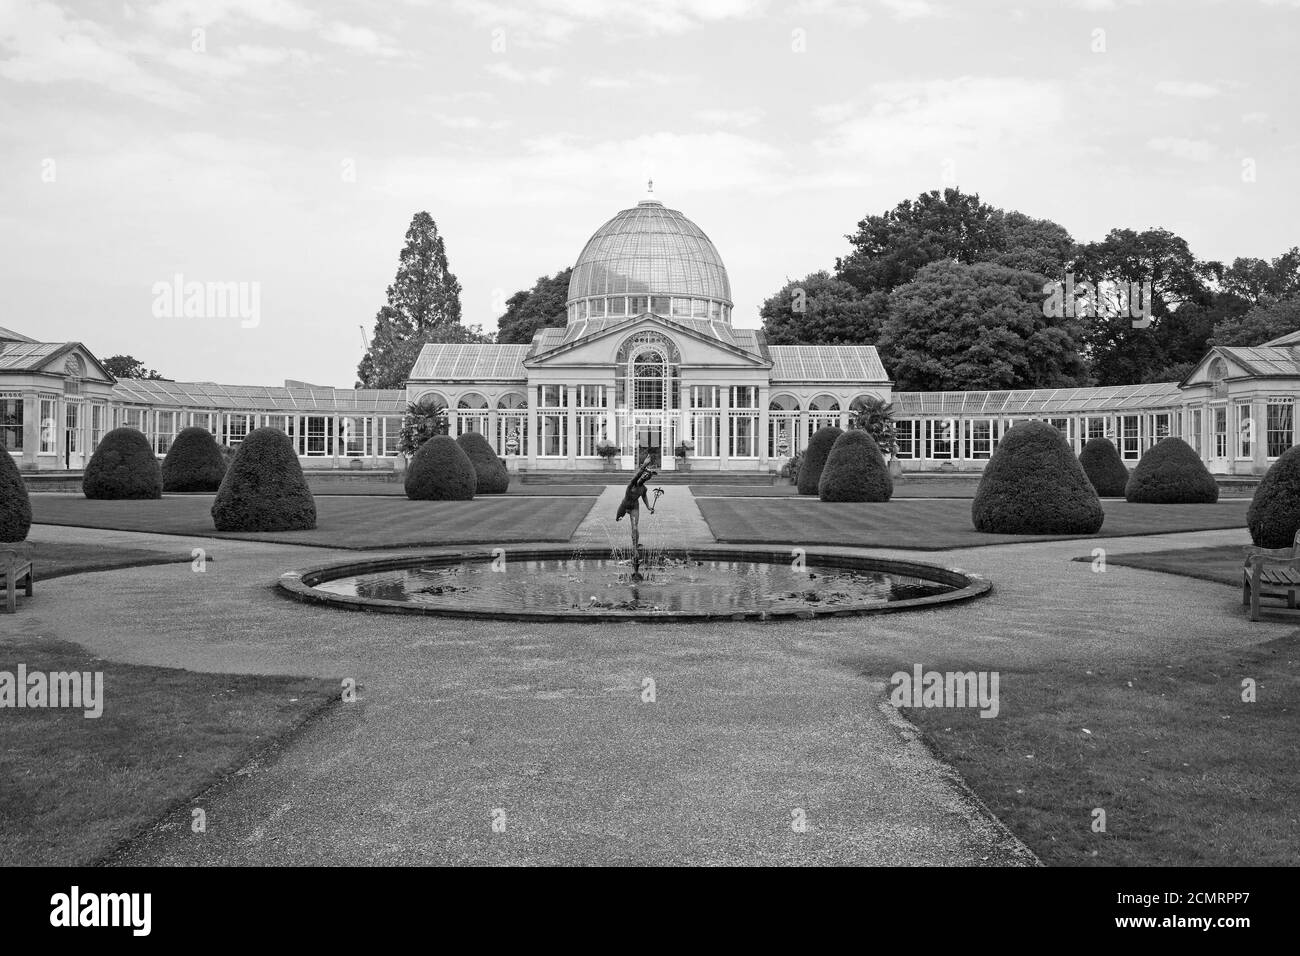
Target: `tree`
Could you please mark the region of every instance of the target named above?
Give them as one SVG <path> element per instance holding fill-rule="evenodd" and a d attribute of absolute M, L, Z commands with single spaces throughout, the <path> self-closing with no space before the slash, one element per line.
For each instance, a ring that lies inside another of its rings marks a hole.
<path fill-rule="evenodd" d="M 161 469 L 150 442 L 139 430 L 129 427 L 119 427 L 108 432 L 101 440 L 85 469 L 83 476 L 83 492 L 86 498 L 94 500 L 124 500 L 157 499 L 162 497 L 162 482 Z"/>
<path fill-rule="evenodd" d="M 498 321 L 497 343 L 529 344 L 539 329 L 566 325 L 567 318 L 566 306 L 572 266 L 550 277 L 544 276 L 538 278 L 532 288 L 518 291 L 507 300 L 505 312 Z"/>
<path fill-rule="evenodd" d="M 987 256 L 987 260 L 1006 267 L 1035 273 L 1049 279 L 1061 278 L 1073 259 L 1076 245 L 1068 230 L 1051 220 L 1036 219 L 1017 211 L 1010 211 L 1002 215 L 1003 249 Z"/>
<path fill-rule="evenodd" d="M 819 500 L 826 502 L 888 502 L 892 494 L 893 482 L 880 449 L 869 433 L 860 428 L 844 432 L 835 442 L 827 458 L 818 483 Z"/>
<path fill-rule="evenodd" d="M 882 215 L 867 216 L 858 223 L 856 233 L 846 236 L 854 250 L 847 256 L 837 259 L 836 277 L 852 284 L 862 293 L 887 292 L 909 281 L 924 265 L 943 259 L 969 264 L 986 259 L 1005 248 L 1005 231 L 1001 211 L 980 201 L 978 194 L 965 194 L 955 188 L 946 188 L 941 195 L 937 190 L 923 193 L 914 201 L 907 199 Z"/>
<path fill-rule="evenodd" d="M 398 388 L 405 381 L 422 346 L 427 343 L 488 341 L 479 327 L 468 328 L 461 325 L 460 283 L 449 268 L 444 242 L 432 217 L 423 210 L 414 216 L 406 234 L 406 243 L 399 256 L 399 265 L 394 282 L 387 288 L 387 303 L 377 314 L 370 347 L 358 367 L 358 388 Z"/>
<path fill-rule="evenodd" d="M 848 422 L 849 428 L 866 431 L 873 439 L 884 454 L 893 455 L 896 449 L 896 431 L 892 416 L 893 412 L 892 405 L 876 397 L 869 397 L 863 401 L 863 406 Z"/>
<path fill-rule="evenodd" d="M 1080 463 L 1087 477 L 1099 496 L 1106 497 L 1123 497 L 1129 480 L 1129 472 L 1114 444 L 1103 436 L 1089 440 L 1084 446 L 1079 457 Z"/>
<path fill-rule="evenodd" d="M 849 283 L 833 277 L 824 270 L 810 274 L 801 280 L 789 282 L 764 302 L 760 310 L 762 327 L 770 345 L 810 345 L 871 344 L 877 341 L 887 311 L 887 295 L 878 292 L 863 296 Z"/>
<path fill-rule="evenodd" d="M 899 391 L 982 390 L 1076 386 L 1086 384 L 1086 369 L 1080 353 L 1081 327 L 1077 319 L 1066 316 L 1051 318 L 1044 315 L 1041 276 L 988 263 L 935 262 L 921 269 L 913 280 L 891 293 L 888 317 L 880 341 L 880 351 Z"/>
<path fill-rule="evenodd" d="M 1262 548 L 1277 549 L 1291 546 L 1300 525 L 1300 446 L 1294 446 L 1284 452 L 1268 470 L 1258 486 L 1247 513 L 1247 525 L 1254 544 Z"/>
<path fill-rule="evenodd" d="M 1293 248 L 1269 261 L 1256 258 L 1238 258 L 1222 272 L 1221 285 L 1224 292 L 1233 295 L 1254 306 L 1300 296 L 1300 247 Z"/>
<path fill-rule="evenodd" d="M 798 493 L 802 495 L 813 495 L 819 493 L 819 482 L 827 459 L 836 441 L 844 432 L 836 426 L 828 425 L 821 427 L 812 435 L 802 457 L 796 479 Z"/>
<path fill-rule="evenodd" d="M 1099 306 L 1095 315 L 1085 316 L 1084 343 L 1097 385 L 1120 385 L 1146 381 L 1166 366 L 1198 360 L 1205 352 L 1212 327 L 1199 312 L 1187 312 L 1182 322 L 1173 315 L 1187 305 L 1205 305 L 1212 299 L 1207 281 L 1213 274 L 1214 264 L 1197 262 L 1184 239 L 1164 229 L 1149 229 L 1140 233 L 1130 229 L 1113 229 L 1103 240 L 1081 246 L 1071 269 L 1078 279 L 1093 283 L 1098 288 Z M 1134 318 L 1118 299 L 1118 291 L 1146 283 L 1150 289 L 1150 324 L 1134 327 Z M 1189 321 L 1195 315 L 1202 321 Z"/>
<path fill-rule="evenodd" d="M 265 532 L 315 529 L 317 519 L 316 507 L 292 441 L 285 432 L 273 427 L 259 427 L 248 433 L 241 443 L 220 485 L 211 509 L 215 529 L 224 532 Z"/>
<path fill-rule="evenodd" d="M 1029 421 L 1015 426 L 1006 432 L 985 467 L 972 504 L 972 518 L 975 529 L 986 533 L 1081 535 L 1094 534 L 1102 527 L 1104 515 L 1097 493 L 1062 433 L 1047 422 Z"/>
<path fill-rule="evenodd" d="M 413 457 L 422 445 L 436 435 L 447 435 L 449 426 L 446 407 L 438 400 L 430 395 L 408 405 L 399 436 L 398 448 L 400 452 L 409 458 Z"/>
<path fill-rule="evenodd" d="M 32 515 L 29 496 L 25 483 L 12 456 L 0 448 L 0 543 L 22 542 L 27 538 L 32 521 Z"/>
<path fill-rule="evenodd" d="M 476 474 L 475 494 L 503 494 L 507 492 L 510 480 L 508 471 L 486 438 L 477 432 L 469 431 L 457 436 L 456 443 L 462 448 L 472 465 Z"/>
<path fill-rule="evenodd" d="M 1219 495 L 1218 483 L 1206 467 L 1199 454 L 1181 438 L 1171 437 L 1158 442 L 1143 455 L 1127 481 L 1125 495 L 1128 502 L 1155 503 L 1216 503 Z"/>
<path fill-rule="evenodd" d="M 161 469 L 164 492 L 215 492 L 219 489 L 227 469 L 225 458 L 212 433 L 202 426 L 191 426 L 182 430 L 172 443 L 162 464 Z"/>
<path fill-rule="evenodd" d="M 408 467 L 404 481 L 405 492 L 410 500 L 470 500 L 474 498 L 477 482 L 477 473 L 469 457 L 458 443 L 446 435 L 436 435 L 419 448 Z"/>
<path fill-rule="evenodd" d="M 138 360 L 130 355 L 114 355 L 102 360 L 102 365 L 117 379 L 128 379 L 167 380 L 155 370 L 148 369 Z"/>
<path fill-rule="evenodd" d="M 1300 329 L 1300 297 L 1258 305 L 1238 317 L 1224 319 L 1214 326 L 1212 342 L 1216 345 L 1237 346 L 1257 346 Z"/>

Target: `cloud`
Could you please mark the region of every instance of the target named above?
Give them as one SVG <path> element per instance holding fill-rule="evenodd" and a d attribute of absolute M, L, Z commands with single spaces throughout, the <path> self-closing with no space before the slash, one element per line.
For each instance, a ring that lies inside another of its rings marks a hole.
<path fill-rule="evenodd" d="M 1157 83 L 1156 88 L 1157 92 L 1167 95 L 1186 98 L 1201 99 L 1211 98 L 1219 95 L 1220 91 L 1215 85 L 1194 81 L 1176 81 L 1170 80 Z"/>
<path fill-rule="evenodd" d="M 943 17 L 948 15 L 948 9 L 925 0 L 879 0 L 880 4 L 888 10 L 895 19 L 905 20 L 910 19 L 923 19 Z"/>
<path fill-rule="evenodd" d="M 529 70 L 517 68 L 506 62 L 496 61 L 485 67 L 488 72 L 508 82 L 535 85 L 549 85 L 559 73 L 554 68 L 546 67 Z"/>
<path fill-rule="evenodd" d="M 640 87 L 665 86 L 680 80 L 682 77 L 665 73 L 639 70 L 631 74 L 607 75 L 597 75 L 588 78 L 586 82 L 588 87 L 595 89 L 622 90 Z"/>
<path fill-rule="evenodd" d="M 1251 124 L 1260 124 L 1268 122 L 1269 118 L 1269 113 L 1262 111 L 1253 111 L 1245 113 L 1241 117 L 1241 122 Z"/>
<path fill-rule="evenodd" d="M 434 118 L 445 128 L 470 131 L 483 130 L 499 130 L 507 128 L 510 124 L 506 119 L 488 120 L 474 115 L 456 116 L 439 114 Z"/>
<path fill-rule="evenodd" d="M 693 115 L 698 120 L 711 126 L 729 126 L 739 128 L 749 127 L 757 124 L 763 115 L 762 110 L 754 107 L 744 109 L 706 109 L 696 111 Z"/>
<path fill-rule="evenodd" d="M 1004 78 L 965 77 L 952 80 L 883 83 L 872 86 L 870 99 L 861 105 L 833 104 L 817 108 L 813 114 L 833 127 L 814 142 L 815 149 L 830 158 L 859 157 L 882 166 L 905 167 L 918 161 L 939 162 L 958 153 L 984 149 L 1004 151 L 1017 144 L 1041 142 L 1059 129 L 1065 118 L 1064 98 L 1059 88 L 1051 81 Z"/>
<path fill-rule="evenodd" d="M 552 46 L 566 41 L 582 28 L 600 27 L 616 35 L 647 36 L 680 34 L 714 23 L 751 19 L 764 12 L 767 0 L 598 0 L 534 0 L 527 4 L 509 5 L 498 0 L 456 0 L 456 7 L 485 30 L 503 30 L 505 43 L 525 47 Z"/>
<path fill-rule="evenodd" d="M 1210 161 L 1212 150 L 1211 144 L 1203 140 L 1198 140 L 1176 137 L 1156 137 L 1148 140 L 1146 144 L 1148 148 L 1160 152 L 1185 160 L 1204 163 Z"/>
<path fill-rule="evenodd" d="M 321 32 L 321 37 L 325 40 L 343 47 L 355 53 L 385 57 L 400 56 L 400 51 L 393 41 L 366 27 L 353 26 L 342 22 L 335 21 L 327 25 Z"/>

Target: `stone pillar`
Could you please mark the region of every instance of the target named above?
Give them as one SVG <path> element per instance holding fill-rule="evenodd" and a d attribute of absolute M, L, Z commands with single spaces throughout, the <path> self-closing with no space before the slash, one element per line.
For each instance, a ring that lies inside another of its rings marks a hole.
<path fill-rule="evenodd" d="M 578 386 L 573 385 L 567 385 L 567 407 L 566 444 L 565 450 L 570 470 L 576 470 L 577 435 L 576 433 L 577 419 L 576 407 Z"/>
<path fill-rule="evenodd" d="M 38 468 L 37 454 L 39 450 L 40 432 L 40 408 L 38 394 L 34 391 L 25 391 L 22 396 L 23 402 L 23 451 L 21 461 L 22 467 L 32 470 Z"/>
<path fill-rule="evenodd" d="M 730 411 L 730 386 L 722 386 L 719 390 L 720 395 L 719 426 L 719 471 L 726 471 L 729 466 L 729 449 L 731 428 Z"/>
<path fill-rule="evenodd" d="M 535 469 L 537 464 L 538 424 L 537 402 L 538 398 L 538 390 L 534 387 L 530 392 L 527 413 L 527 453 L 528 465 L 529 469 Z"/>
<path fill-rule="evenodd" d="M 488 434 L 483 437 L 488 439 L 495 453 L 500 457 L 505 457 L 504 443 L 500 434 L 498 410 L 494 406 L 488 410 Z"/>
<path fill-rule="evenodd" d="M 770 388 L 766 385 L 760 385 L 758 389 L 759 416 L 758 435 L 759 466 L 761 470 L 766 470 L 769 466 L 770 419 L 769 414 Z"/>
<path fill-rule="evenodd" d="M 808 406 L 809 399 L 800 399 L 800 407 L 797 423 L 797 435 L 791 435 L 791 456 L 797 451 L 802 452 L 807 446 L 809 438 L 809 430 L 810 426 Z"/>
<path fill-rule="evenodd" d="M 1267 401 L 1253 400 L 1251 404 L 1251 415 L 1253 423 L 1253 441 L 1252 446 L 1253 470 L 1254 474 L 1262 476 L 1268 469 L 1267 452 Z"/>
<path fill-rule="evenodd" d="M 618 434 L 617 413 L 615 406 L 616 394 L 616 389 L 614 385 L 605 385 L 604 390 L 605 418 L 606 418 L 605 439 L 614 444 L 620 444 L 620 438 Z"/>

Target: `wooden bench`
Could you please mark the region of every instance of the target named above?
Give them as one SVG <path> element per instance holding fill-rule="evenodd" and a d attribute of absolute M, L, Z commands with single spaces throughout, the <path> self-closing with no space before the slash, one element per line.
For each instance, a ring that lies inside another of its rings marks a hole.
<path fill-rule="evenodd" d="M 32 597 L 34 576 L 32 563 L 29 557 L 13 549 L 0 550 L 0 581 L 3 581 L 6 596 L 5 613 L 16 613 L 16 591 L 19 584 L 25 581 L 25 596 Z"/>
<path fill-rule="evenodd" d="M 1296 532 L 1291 548 L 1271 549 L 1247 547 L 1243 573 L 1243 605 L 1249 605 L 1249 621 L 1259 621 L 1260 597 L 1286 598 L 1288 609 L 1296 609 L 1296 594 L 1300 587 L 1300 531 Z"/>

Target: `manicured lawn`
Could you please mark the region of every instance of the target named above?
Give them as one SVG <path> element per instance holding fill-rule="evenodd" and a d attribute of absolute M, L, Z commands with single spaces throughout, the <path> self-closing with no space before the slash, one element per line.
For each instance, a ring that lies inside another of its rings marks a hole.
<path fill-rule="evenodd" d="M 20 662 L 31 672 L 99 671 L 103 673 L 103 715 L 88 720 L 79 709 L 6 709 L 0 712 L 0 865 L 91 865 L 181 802 L 189 800 L 310 719 L 339 695 L 339 685 L 334 681 L 301 678 L 220 675 L 98 661 L 75 643 L 24 635 L 0 639 L 0 670 L 14 674 Z"/>
<path fill-rule="evenodd" d="M 1095 536 L 1031 536 L 986 534 L 973 530 L 969 500 L 942 499 L 930 500 L 902 499 L 880 504 L 865 503 L 845 504 L 821 502 L 811 498 L 754 499 L 704 498 L 696 501 L 713 534 L 720 542 L 850 546 L 934 550 L 1036 541 L 1155 534 L 1245 527 L 1247 499 L 1197 505 L 1146 505 L 1117 500 L 1104 500 L 1105 524 Z"/>
<path fill-rule="evenodd" d="M 339 478 L 308 476 L 308 485 L 314 495 L 405 496 L 404 483 L 400 480 L 351 480 Z M 601 483 L 583 484 L 523 484 L 518 475 L 511 475 L 511 482 L 506 494 L 513 496 L 546 497 L 598 496 L 605 488 Z"/>
<path fill-rule="evenodd" d="M 527 541 L 567 541 L 590 508 L 594 498 L 532 498 L 521 496 L 492 496 L 469 501 L 419 502 L 400 497 L 322 497 L 317 499 L 318 527 L 310 531 L 255 533 L 219 533 L 214 530 L 210 513 L 213 495 L 178 495 L 150 501 L 93 501 L 74 494 L 33 494 L 31 498 L 34 523 L 156 533 L 265 541 L 323 547 L 354 549 L 475 544 L 486 546 Z"/>
<path fill-rule="evenodd" d="M 1244 545 L 1226 545 L 1189 549 L 1160 550 L 1140 553 L 1106 554 L 1106 566 L 1119 566 L 1181 575 L 1240 587 L 1244 560 Z M 1094 559 L 1090 556 L 1081 556 L 1074 560 L 1091 563 Z"/>
<path fill-rule="evenodd" d="M 1264 644 L 1171 663 L 1107 661 L 1090 668 L 1057 666 L 1036 671 L 1000 671 L 1000 713 L 993 719 L 981 719 L 973 709 L 910 709 L 903 712 L 922 729 L 942 758 L 956 768 L 992 811 L 1049 865 L 1161 866 L 1166 865 L 1293 865 L 1300 856 L 1300 814 L 1295 799 L 1300 774 L 1300 633 Z M 1257 703 L 1242 703 L 1242 679 L 1257 681 Z M 1105 833 L 1091 830 L 1095 807 L 1106 812 Z M 979 669 L 951 664 L 934 666 L 936 670 Z"/>

